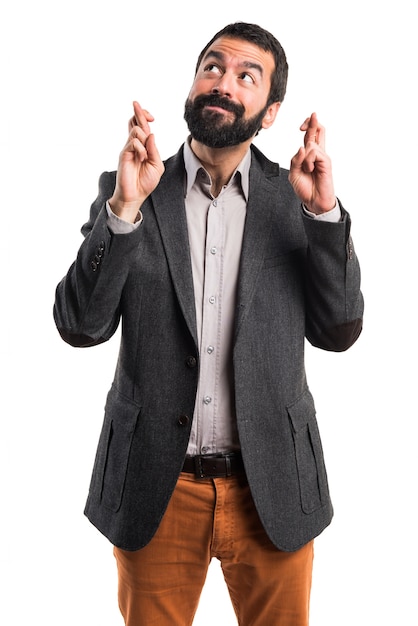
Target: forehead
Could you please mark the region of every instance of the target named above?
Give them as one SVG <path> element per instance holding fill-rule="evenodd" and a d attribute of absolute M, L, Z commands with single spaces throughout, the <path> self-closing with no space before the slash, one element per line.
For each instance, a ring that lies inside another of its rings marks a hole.
<path fill-rule="evenodd" d="M 246 40 L 230 37 L 221 37 L 213 42 L 204 55 L 202 59 L 202 63 L 212 56 L 221 59 L 226 63 L 232 63 L 236 65 L 259 67 L 262 74 L 269 78 L 275 67 L 274 57 L 270 51 L 266 51 L 255 44 Z"/>

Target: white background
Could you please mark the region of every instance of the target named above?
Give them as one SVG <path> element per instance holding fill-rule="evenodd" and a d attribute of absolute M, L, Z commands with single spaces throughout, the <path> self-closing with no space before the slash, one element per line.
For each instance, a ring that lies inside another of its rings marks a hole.
<path fill-rule="evenodd" d="M 307 347 L 308 380 L 315 397 L 335 509 L 334 523 L 316 541 L 311 626 L 360 626 L 416 624 L 417 557 L 416 366 L 416 156 L 417 134 L 416 97 L 416 24 L 411 2 L 362 1 L 232 2 L 217 0 L 208 3 L 125 0 L 110 2 L 25 0 L 1 9 L 1 244 L 2 340 L 1 516 L 4 578 L 0 620 L 6 626 L 41 624 L 45 626 L 122 626 L 116 599 L 116 573 L 110 544 L 82 516 L 106 396 L 113 374 L 119 338 L 90 350 L 74 350 L 61 341 L 51 319 L 55 286 L 68 269 L 82 240 L 79 230 L 96 195 L 98 177 L 103 170 L 116 168 L 134 98 L 155 115 L 154 132 L 163 159 L 175 152 L 187 135 L 182 113 L 198 53 L 215 32 L 233 20 L 254 21 L 272 31 L 283 44 L 290 66 L 289 89 L 273 129 L 262 132 L 255 142 L 269 157 L 287 167 L 302 140 L 299 124 L 315 109 L 327 130 L 327 148 L 332 157 L 337 193 L 352 217 L 354 242 L 361 261 L 366 308 L 364 331 L 358 343 L 345 354 L 330 354 Z M 235 621 L 218 564 L 213 562 L 194 624 L 232 626 Z"/>

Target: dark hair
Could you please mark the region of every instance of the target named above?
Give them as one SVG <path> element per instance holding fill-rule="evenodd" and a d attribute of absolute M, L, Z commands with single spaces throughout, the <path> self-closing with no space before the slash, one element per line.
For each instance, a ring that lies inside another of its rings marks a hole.
<path fill-rule="evenodd" d="M 275 70 L 271 77 L 271 86 L 267 105 L 277 102 L 282 102 L 285 96 L 288 73 L 288 65 L 285 53 L 279 41 L 269 32 L 255 24 L 241 22 L 237 22 L 228 25 L 216 33 L 201 52 L 197 60 L 196 73 L 206 52 L 216 39 L 223 37 L 227 37 L 245 40 L 251 42 L 267 52 L 271 52 L 274 58 L 275 64 Z"/>

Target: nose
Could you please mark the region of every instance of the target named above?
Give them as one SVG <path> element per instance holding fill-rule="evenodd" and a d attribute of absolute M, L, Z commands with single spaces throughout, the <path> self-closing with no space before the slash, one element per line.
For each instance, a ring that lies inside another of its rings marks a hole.
<path fill-rule="evenodd" d="M 216 83 L 212 88 L 212 93 L 214 94 L 223 96 L 231 98 L 233 93 L 232 79 L 226 72 L 220 76 Z"/>

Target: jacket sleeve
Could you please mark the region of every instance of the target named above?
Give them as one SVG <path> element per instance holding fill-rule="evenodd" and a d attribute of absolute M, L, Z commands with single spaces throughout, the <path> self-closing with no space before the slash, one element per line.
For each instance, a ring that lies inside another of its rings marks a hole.
<path fill-rule="evenodd" d="M 98 344 L 108 340 L 118 328 L 121 295 L 129 272 L 129 260 L 138 243 L 139 234 L 135 232 L 124 235 L 113 235 L 108 228 L 107 221 L 106 201 L 112 194 L 115 182 L 115 172 L 105 172 L 100 176 L 98 196 L 91 206 L 89 220 L 83 226 L 81 230 L 84 240 L 78 252 L 76 259 L 69 269 L 67 274 L 57 286 L 53 311 L 55 323 L 63 340 L 76 347 L 85 347 Z"/>
<path fill-rule="evenodd" d="M 308 243 L 306 262 L 306 337 L 312 345 L 327 350 L 340 352 L 348 349 L 357 339 L 361 333 L 364 307 L 363 297 L 360 288 L 360 268 L 350 233 L 351 221 L 347 212 L 342 208 L 342 219 L 339 223 L 319 222 L 305 215 L 304 222 Z"/>

